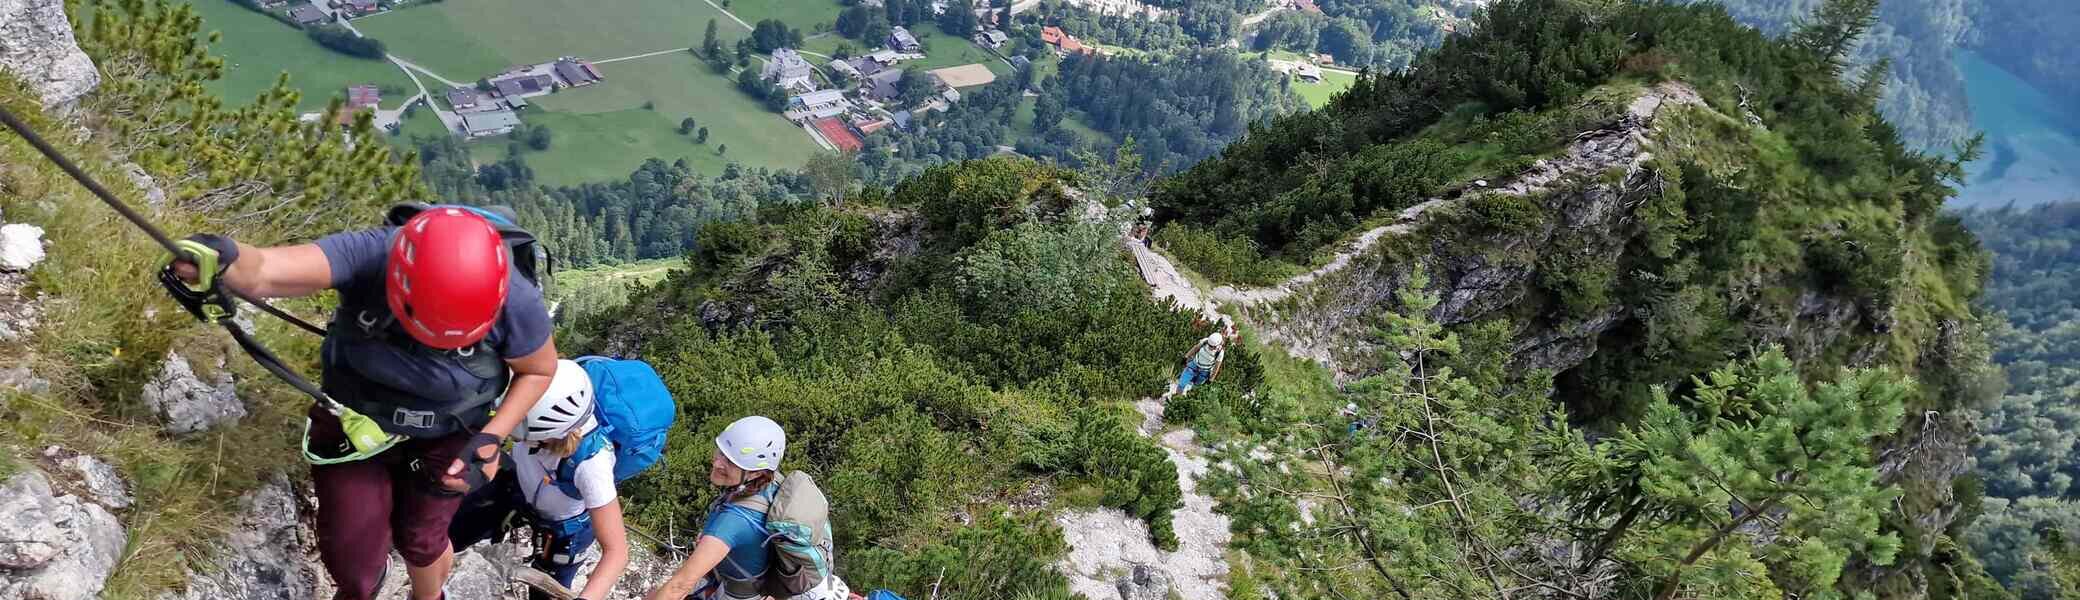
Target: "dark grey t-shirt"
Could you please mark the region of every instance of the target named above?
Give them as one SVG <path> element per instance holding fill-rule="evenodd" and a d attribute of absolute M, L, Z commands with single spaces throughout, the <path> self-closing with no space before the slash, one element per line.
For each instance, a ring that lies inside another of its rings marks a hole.
<path fill-rule="evenodd" d="M 489 383 L 488 379 L 469 372 L 456 360 L 444 360 L 426 348 L 412 348 L 409 337 L 397 343 L 334 333 L 327 337 L 322 354 L 327 378 L 342 369 L 371 382 L 436 402 L 469 397 Z M 340 308 L 335 318 L 349 328 L 364 308 L 387 313 L 384 270 L 389 245 L 396 228 L 389 227 L 370 230 L 338 233 L 316 241 L 330 263 L 333 287 L 340 295 Z M 509 293 L 497 320 L 484 340 L 501 358 L 511 359 L 537 352 L 549 339 L 553 328 L 539 289 L 515 268 L 509 274 Z M 504 385 L 502 376 L 495 384 Z"/>

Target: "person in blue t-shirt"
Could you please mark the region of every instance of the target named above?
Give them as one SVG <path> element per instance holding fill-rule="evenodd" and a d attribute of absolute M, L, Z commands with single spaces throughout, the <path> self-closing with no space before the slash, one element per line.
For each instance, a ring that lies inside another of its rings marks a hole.
<path fill-rule="evenodd" d="M 648 594 L 647 600 L 679 600 L 690 597 L 706 600 L 754 600 L 766 597 L 760 590 L 760 580 L 766 573 L 768 563 L 766 511 L 779 488 L 777 473 L 786 445 L 786 434 L 776 422 L 759 415 L 736 420 L 715 439 L 716 449 L 711 456 L 710 483 L 725 490 L 711 506 L 700 537 L 691 555 L 662 586 Z"/>

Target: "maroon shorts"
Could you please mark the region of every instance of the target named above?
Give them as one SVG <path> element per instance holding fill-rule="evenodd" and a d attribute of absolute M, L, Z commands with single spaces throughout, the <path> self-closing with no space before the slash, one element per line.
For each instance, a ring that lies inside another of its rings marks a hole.
<path fill-rule="evenodd" d="M 318 500 L 317 531 L 320 557 L 338 589 L 336 600 L 367 600 L 376 596 L 393 546 L 409 565 L 424 567 L 438 560 L 449 548 L 447 530 L 463 497 L 440 487 L 439 480 L 470 438 L 468 431 L 440 438 L 408 440 L 370 459 L 333 465 L 313 465 L 312 476 Z M 335 416 L 315 406 L 310 410 L 312 447 L 338 446 L 344 436 Z"/>

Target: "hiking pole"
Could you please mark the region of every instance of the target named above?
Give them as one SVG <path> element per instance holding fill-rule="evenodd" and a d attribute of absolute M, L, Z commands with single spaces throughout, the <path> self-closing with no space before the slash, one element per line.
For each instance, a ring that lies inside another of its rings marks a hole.
<path fill-rule="evenodd" d="M 175 256 L 193 256 L 194 252 L 185 248 L 128 206 L 36 133 L 4 106 L 0 106 L 0 120 L 49 160 L 108 206 Z M 326 335 L 325 329 L 235 289 L 227 288 L 233 296 L 260 310 L 320 336 Z"/>

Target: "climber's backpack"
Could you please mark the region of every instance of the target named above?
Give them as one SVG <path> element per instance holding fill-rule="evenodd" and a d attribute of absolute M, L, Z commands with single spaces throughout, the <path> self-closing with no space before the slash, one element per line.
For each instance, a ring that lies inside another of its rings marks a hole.
<path fill-rule="evenodd" d="M 760 590 L 765 596 L 784 598 L 805 593 L 819 586 L 832 574 L 834 538 L 829 520 L 828 501 L 811 477 L 803 471 L 793 471 L 784 475 L 778 484 L 779 488 L 768 501 L 760 494 L 736 502 L 746 508 L 758 510 L 757 502 L 764 502 L 766 541 L 769 558 L 767 570 L 760 582 Z"/>
<path fill-rule="evenodd" d="M 553 477 L 554 482 L 562 492 L 572 498 L 582 498 L 573 481 L 576 467 L 611 443 L 615 459 L 614 478 L 617 483 L 641 473 L 659 460 L 665 447 L 668 432 L 676 417 L 676 405 L 669 391 L 655 370 L 644 361 L 591 356 L 574 359 L 587 373 L 594 387 L 594 412 L 600 426 L 586 437 L 571 457 L 561 461 Z"/>

